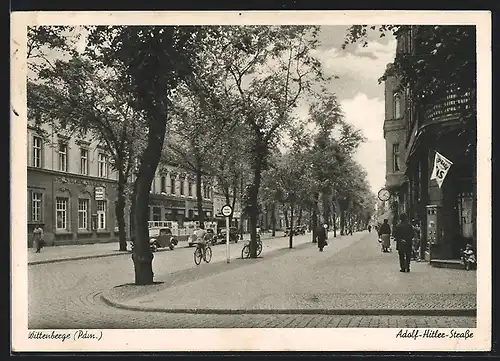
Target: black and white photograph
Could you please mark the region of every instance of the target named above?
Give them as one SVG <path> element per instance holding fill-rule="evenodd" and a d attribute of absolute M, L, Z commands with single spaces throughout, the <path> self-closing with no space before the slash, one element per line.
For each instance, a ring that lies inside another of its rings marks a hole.
<path fill-rule="evenodd" d="M 11 205 L 12 351 L 23 351 L 485 351 L 491 348 L 491 29 L 489 12 L 354 11 L 350 12 L 157 12 L 63 12 L 13 13 L 11 45 Z"/>

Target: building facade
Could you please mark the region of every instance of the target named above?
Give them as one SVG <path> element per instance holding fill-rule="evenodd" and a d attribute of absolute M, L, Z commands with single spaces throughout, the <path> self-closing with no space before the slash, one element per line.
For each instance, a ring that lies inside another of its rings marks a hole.
<path fill-rule="evenodd" d="M 389 222 L 394 225 L 397 223 L 399 214 L 406 212 L 408 183 L 405 175 L 406 165 L 404 160 L 405 148 L 405 138 L 406 134 L 405 127 L 406 121 L 405 117 L 406 113 L 405 110 L 406 100 L 405 95 L 400 88 L 400 83 L 393 71 L 392 64 L 388 64 L 386 71 L 385 90 L 385 116 L 383 129 L 384 137 L 386 144 L 386 180 L 385 185 L 392 195 L 390 202 L 390 209 L 392 210 Z"/>
<path fill-rule="evenodd" d="M 411 219 L 417 219 L 421 226 L 421 254 L 432 260 L 458 259 L 462 248 L 468 243 L 476 247 L 476 148 L 475 143 L 477 118 L 475 108 L 475 84 L 465 87 L 443 81 L 440 87 L 424 97 L 413 94 L 409 88 L 400 93 L 403 97 L 401 103 L 403 108 L 401 120 L 393 129 L 398 129 L 386 137 L 388 151 L 387 164 L 387 186 L 397 185 L 393 194 L 397 193 L 396 200 L 405 204 L 399 208 L 406 211 Z M 412 26 L 410 31 L 398 37 L 398 52 L 404 52 L 408 57 L 418 54 L 422 33 L 418 36 L 421 26 Z M 436 153 L 443 155 L 453 163 L 441 187 L 431 178 Z M 399 143 L 399 158 L 404 166 L 395 179 L 391 172 L 394 168 L 394 148 L 390 150 L 396 139 Z M 392 89 L 393 82 L 397 82 L 390 72 L 386 72 L 386 89 Z M 389 90 L 386 94 L 386 112 L 388 103 L 396 104 Z M 395 124 L 392 120 L 386 124 Z"/>
<path fill-rule="evenodd" d="M 29 245 L 31 245 L 31 234 L 36 225 L 40 225 L 44 231 L 44 239 L 47 245 L 79 244 L 116 241 L 118 236 L 118 231 L 115 213 L 117 175 L 112 169 L 110 156 L 91 136 L 78 138 L 55 132 L 50 125 L 44 125 L 40 129 L 28 123 L 27 134 L 27 201 L 28 205 L 27 226 Z"/>
<path fill-rule="evenodd" d="M 185 222 L 198 221 L 197 197 L 197 193 L 195 176 L 172 165 L 165 165 L 158 169 L 152 184 L 150 194 L 149 219 L 152 221 L 176 221 L 179 228 L 183 228 Z M 212 185 L 208 182 L 202 180 L 202 195 L 203 199 L 202 204 L 205 219 L 212 221 L 214 218 L 214 211 L 213 200 L 214 194 Z"/>

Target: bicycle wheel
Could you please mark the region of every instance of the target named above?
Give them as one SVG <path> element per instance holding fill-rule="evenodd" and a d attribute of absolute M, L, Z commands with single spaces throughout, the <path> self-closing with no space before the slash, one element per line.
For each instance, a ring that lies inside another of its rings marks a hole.
<path fill-rule="evenodd" d="M 250 256 L 250 247 L 247 245 L 245 245 L 242 250 L 242 251 L 241 255 L 242 259 L 247 258 Z"/>
<path fill-rule="evenodd" d="M 212 256 L 212 252 L 211 248 L 207 245 L 205 250 L 204 259 L 205 262 L 208 263 L 211 261 Z"/>
<path fill-rule="evenodd" d="M 196 249 L 194 253 L 194 261 L 196 265 L 199 265 L 201 262 L 203 256 L 202 254 L 202 250 L 200 248 L 196 248 Z"/>
<path fill-rule="evenodd" d="M 259 243 L 257 246 L 257 256 L 259 256 L 261 254 L 262 250 L 262 243 Z"/>

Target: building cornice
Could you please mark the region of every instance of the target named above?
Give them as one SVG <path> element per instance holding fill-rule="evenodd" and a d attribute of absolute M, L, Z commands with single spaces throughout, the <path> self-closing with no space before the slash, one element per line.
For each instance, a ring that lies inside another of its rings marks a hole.
<path fill-rule="evenodd" d="M 117 180 L 106 178 L 97 177 L 85 175 L 74 173 L 63 172 L 46 169 L 28 166 L 27 169 L 29 171 L 43 173 L 55 176 L 61 177 L 74 178 L 78 179 L 91 181 L 96 182 L 102 182 L 110 184 L 117 184 L 118 182 Z"/>

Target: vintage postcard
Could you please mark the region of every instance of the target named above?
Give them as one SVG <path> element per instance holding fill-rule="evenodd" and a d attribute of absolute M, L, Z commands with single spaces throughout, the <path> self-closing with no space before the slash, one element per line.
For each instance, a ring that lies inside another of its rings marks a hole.
<path fill-rule="evenodd" d="M 11 47 L 11 203 L 12 351 L 447 351 L 483 351 L 491 349 L 491 21 L 489 12 L 386 11 L 66 12 L 13 12 Z"/>

